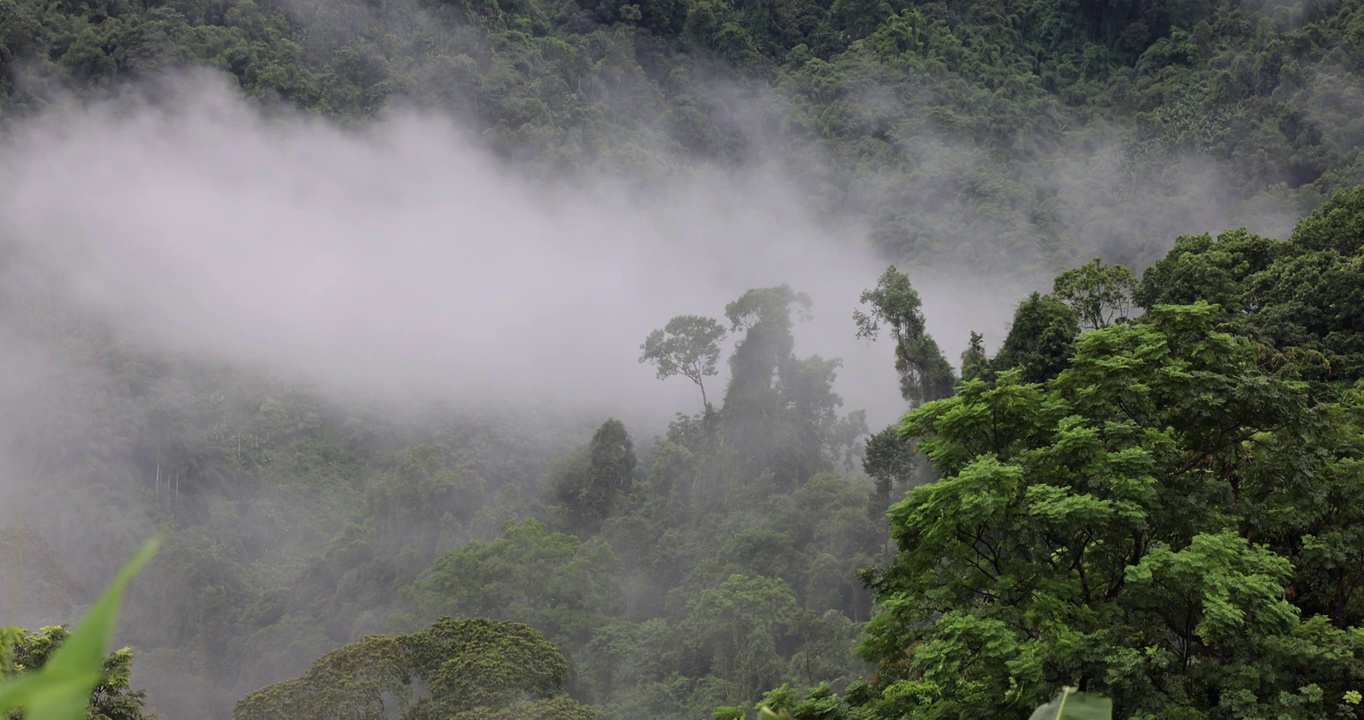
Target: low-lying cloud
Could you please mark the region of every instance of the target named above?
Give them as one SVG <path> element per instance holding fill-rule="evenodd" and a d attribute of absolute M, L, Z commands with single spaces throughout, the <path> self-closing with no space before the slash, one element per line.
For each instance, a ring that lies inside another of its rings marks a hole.
<path fill-rule="evenodd" d="M 868 407 L 876 421 L 889 421 L 900 408 L 888 347 L 855 342 L 849 313 L 886 264 L 868 247 L 860 227 L 829 228 L 814 221 L 775 171 L 694 168 L 664 187 L 640 187 L 614 178 L 579 176 L 573 181 L 533 179 L 496 160 L 463 130 L 436 116 L 396 112 L 361 130 L 345 130 L 315 117 L 262 117 L 216 74 L 186 75 L 156 104 L 135 100 L 60 107 L 18 129 L 0 159 L 9 184 L 0 197 L 0 219 L 14 251 L 5 282 L 56 292 L 106 316 L 132 337 L 164 348 L 287 369 L 349 388 L 509 400 L 562 401 L 598 408 L 654 406 L 664 414 L 699 404 L 685 381 L 658 382 L 636 359 L 642 337 L 677 313 L 722 315 L 724 304 L 749 288 L 786 282 L 814 296 L 816 320 L 801 330 L 801 354 L 840 355 L 847 361 L 839 384 L 850 409 Z M 967 326 L 987 328 L 1003 321 L 929 299 L 933 325 L 949 348 L 963 345 Z"/>

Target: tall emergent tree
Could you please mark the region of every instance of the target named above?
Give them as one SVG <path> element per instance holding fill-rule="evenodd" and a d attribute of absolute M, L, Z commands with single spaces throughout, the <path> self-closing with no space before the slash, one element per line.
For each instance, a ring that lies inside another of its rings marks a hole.
<path fill-rule="evenodd" d="M 795 341 L 792 331 L 794 309 L 799 319 L 808 318 L 812 302 L 807 293 L 793 291 L 787 284 L 775 287 L 751 289 L 726 306 L 725 313 L 731 324 L 730 331 L 744 330 L 744 336 L 738 340 L 729 360 L 731 375 L 725 398 L 725 413 L 736 418 L 749 418 L 770 415 L 774 410 L 773 384 L 784 363 L 791 359 Z"/>
<path fill-rule="evenodd" d="M 594 518 L 604 519 L 613 515 L 617 509 L 632 493 L 634 472 L 637 462 L 633 449 L 632 439 L 621 422 L 614 419 L 607 419 L 595 432 L 589 446 L 589 471 L 588 482 L 583 494 L 583 499 Z"/>
<path fill-rule="evenodd" d="M 900 391 L 903 398 L 913 406 L 950 396 L 957 381 L 954 371 L 927 330 L 920 297 L 911 284 L 907 275 L 891 265 L 880 277 L 875 288 L 862 292 L 860 303 L 871 306 L 867 312 L 857 309 L 853 313 L 858 338 L 877 339 L 883 325 L 889 326 L 895 343 L 895 367 L 900 377 Z M 902 437 L 892 425 L 871 437 L 865 449 L 863 468 L 874 480 L 877 513 L 890 504 L 892 488 L 909 485 L 919 473 L 922 458 L 915 450 L 915 439 Z"/>
<path fill-rule="evenodd" d="M 854 317 L 857 327 L 857 338 L 877 339 L 882 324 L 889 326 L 895 343 L 896 369 L 900 375 L 902 395 L 912 406 L 950 396 L 957 379 L 951 366 L 927 330 L 919 295 L 913 288 L 907 275 L 892 265 L 880 277 L 876 287 L 862 293 L 861 304 L 870 305 L 870 311 L 854 310 Z"/>
<path fill-rule="evenodd" d="M 800 318 L 808 317 L 812 302 L 808 295 L 792 290 L 787 284 L 775 287 L 751 289 L 726 306 L 725 313 L 731 324 L 731 332 L 743 331 L 729 358 L 730 374 L 723 405 L 724 436 L 729 448 L 740 457 L 740 475 L 750 479 L 773 467 L 780 458 L 779 446 L 788 434 L 774 431 L 774 425 L 786 415 L 777 382 L 784 370 L 794 362 L 793 310 Z"/>
<path fill-rule="evenodd" d="M 852 446 L 866 430 L 863 412 L 855 411 L 841 418 L 837 412 L 844 400 L 832 389 L 841 360 L 817 355 L 801 358 L 794 354 L 795 340 L 792 330 L 794 321 L 809 319 L 812 302 L 808 295 L 783 286 L 751 289 L 725 307 L 732 331 L 744 330 L 729 359 L 731 374 L 723 405 L 722 426 L 734 476 L 749 481 L 765 475 L 779 486 L 792 489 L 837 462 L 849 463 Z"/>
<path fill-rule="evenodd" d="M 714 318 L 692 315 L 685 315 L 672 318 L 663 329 L 653 331 L 641 346 L 640 362 L 650 362 L 657 367 L 657 377 L 661 380 L 677 374 L 690 379 L 700 388 L 704 408 L 709 410 L 710 406 L 706 395 L 703 378 L 715 375 L 720 352 L 719 344 L 727 334 L 726 329 Z"/>

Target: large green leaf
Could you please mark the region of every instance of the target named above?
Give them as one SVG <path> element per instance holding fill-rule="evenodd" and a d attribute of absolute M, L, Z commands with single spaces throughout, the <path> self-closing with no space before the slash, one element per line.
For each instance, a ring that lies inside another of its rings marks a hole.
<path fill-rule="evenodd" d="M 1039 708 L 1030 716 L 1030 720 L 1112 720 L 1112 704 L 1110 699 L 1087 693 L 1077 692 L 1072 688 L 1066 687 L 1058 697 L 1051 702 Z"/>
<path fill-rule="evenodd" d="M 0 685 L 0 714 L 7 713 L 11 710 L 28 704 L 29 699 L 35 692 L 43 687 L 38 674 L 29 674 Z"/>
<path fill-rule="evenodd" d="M 159 548 L 164 537 L 159 535 L 149 540 L 120 571 L 78 626 L 52 655 L 41 669 L 0 685 L 0 716 L 22 706 L 27 720 L 80 720 L 84 718 L 91 693 L 101 679 L 103 663 L 121 607 L 124 589 L 133 576 L 149 561 Z"/>

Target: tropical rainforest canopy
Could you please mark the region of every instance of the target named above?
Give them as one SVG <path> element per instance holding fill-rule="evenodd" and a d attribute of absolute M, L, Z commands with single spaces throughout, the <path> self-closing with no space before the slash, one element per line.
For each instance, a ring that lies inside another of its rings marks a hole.
<path fill-rule="evenodd" d="M 685 412 L 647 398 L 593 415 L 580 406 L 428 394 L 417 401 L 347 393 L 303 368 L 244 362 L 132 331 L 115 305 L 90 303 L 138 288 L 96 283 L 73 251 L 66 267 L 32 262 L 74 230 L 59 217 L 18 222 L 27 184 L 0 191 L 0 476 L 0 678 L 39 669 L 132 548 L 160 528 L 165 546 L 129 588 L 119 638 L 89 705 L 90 719 L 193 718 L 726 719 L 753 717 L 760 703 L 801 720 L 1025 718 L 1067 686 L 1109 697 L 1119 719 L 1364 719 L 1364 3 L 1357 0 L 987 0 L 983 2 L 880 0 L 0 0 L 0 168 L 21 166 L 77 127 L 53 119 L 74 104 L 131 116 L 178 101 L 177 79 L 227 75 L 265 134 L 296 121 L 323 132 L 362 133 L 396 112 L 455 118 L 504 168 L 564 186 L 608 176 L 632 203 L 698 174 L 716 181 L 760 167 L 778 178 L 851 265 L 874 265 L 846 306 L 817 302 L 811 289 L 836 263 L 734 292 L 681 307 L 607 288 L 608 302 L 659 309 L 651 332 L 589 353 L 628 360 L 669 388 L 692 390 Z M 841 339 L 882 349 L 893 422 L 845 405 L 839 348 L 802 333 L 814 318 L 841 318 Z M 618 255 L 580 253 L 532 308 L 544 326 L 591 321 L 554 312 L 576 268 L 616 263 Z M 548 342 L 514 363 L 569 387 L 581 382 Z M 51 155 L 111 189 L 149 156 L 125 154 L 122 168 Z M 68 213 L 175 214 L 175 206 L 109 208 L 74 190 L 60 201 Z M 982 295 L 1008 323 L 973 325 L 957 306 Z M 229 289 L 247 299 L 273 262 L 262 255 Z M 950 270 L 979 280 L 932 296 L 915 289 Z M 165 270 L 162 304 L 188 303 L 188 285 Z M 189 254 L 206 226 L 190 218 L 173 246 Z M 501 293 L 531 296 L 546 279 L 530 271 Z M 307 247 L 322 269 L 341 245 L 321 236 Z M 760 266 L 765 258 L 735 254 L 724 266 Z M 177 338 L 227 331 L 177 326 Z M 242 193 L 264 179 L 242 166 Z M 996 298 L 990 282 L 1030 291 Z"/>

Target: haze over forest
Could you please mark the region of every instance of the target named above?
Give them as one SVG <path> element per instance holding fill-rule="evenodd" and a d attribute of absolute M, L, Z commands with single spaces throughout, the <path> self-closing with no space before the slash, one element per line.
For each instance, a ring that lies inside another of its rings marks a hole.
<path fill-rule="evenodd" d="M 736 720 L 767 706 L 806 719 L 1024 718 L 1067 685 L 1111 697 L 1118 718 L 1364 718 L 1364 1 L 1356 0 L 640 0 L 0 0 L 0 629 L 0 678 L 36 668 L 142 540 L 166 530 L 163 550 L 131 586 L 105 688 L 91 698 L 91 717 L 238 720 L 339 717 Z"/>

